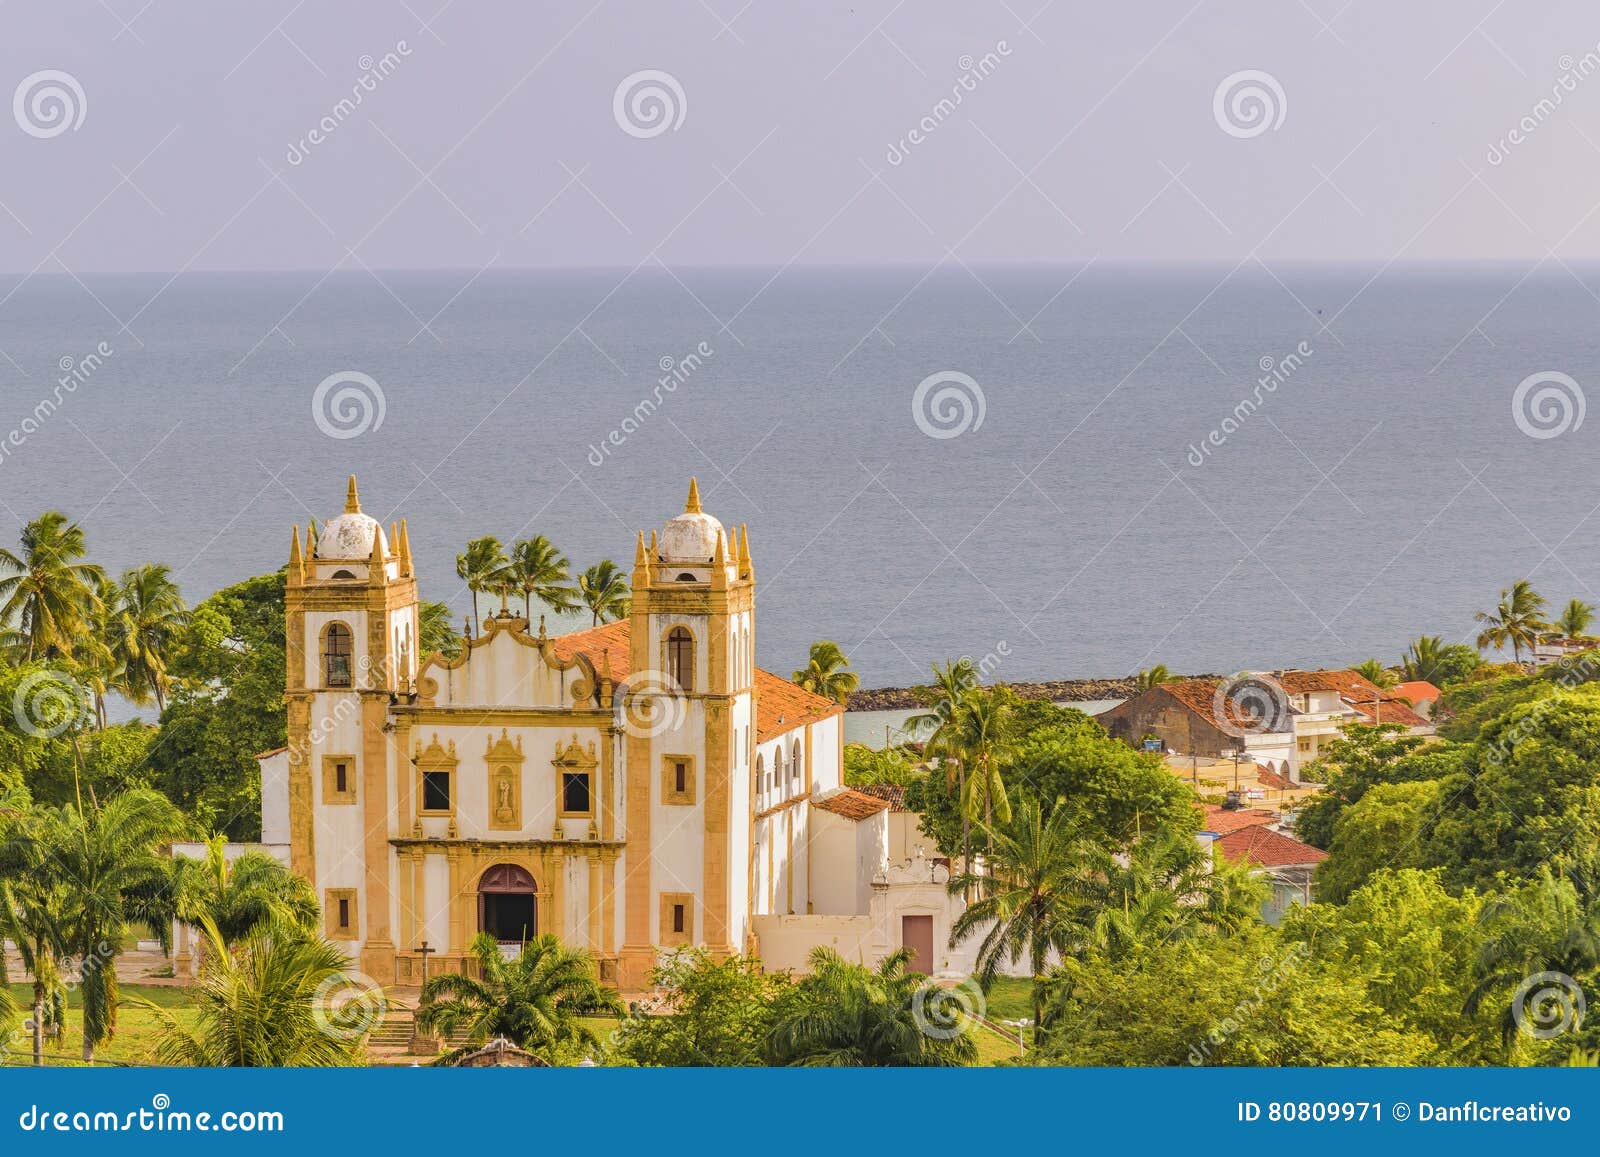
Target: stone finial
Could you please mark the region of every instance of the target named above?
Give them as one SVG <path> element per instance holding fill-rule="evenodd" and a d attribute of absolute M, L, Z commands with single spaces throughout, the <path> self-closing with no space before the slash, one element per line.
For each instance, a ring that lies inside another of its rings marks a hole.
<path fill-rule="evenodd" d="M 352 474 L 348 476 L 347 489 L 347 495 L 344 509 L 346 513 L 360 513 L 361 509 L 359 499 L 356 476 Z"/>

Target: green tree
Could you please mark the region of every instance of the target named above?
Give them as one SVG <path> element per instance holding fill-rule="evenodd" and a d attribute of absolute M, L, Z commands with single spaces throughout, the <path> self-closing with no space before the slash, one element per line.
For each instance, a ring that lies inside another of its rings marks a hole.
<path fill-rule="evenodd" d="M 665 955 L 652 974 L 652 988 L 667 995 L 663 1011 L 628 1016 L 619 1030 L 618 1051 L 640 1065 L 671 1067 L 759 1066 L 765 1064 L 769 1038 L 784 1013 L 785 1002 L 792 997 L 793 983 L 787 973 L 764 972 L 759 959 L 737 956 L 719 960 L 700 949 L 685 949 Z"/>
<path fill-rule="evenodd" d="M 225 837 L 217 835 L 207 841 L 205 860 L 176 859 L 173 875 L 174 913 L 187 924 L 202 927 L 210 924 L 228 947 L 240 942 L 259 927 L 275 927 L 309 938 L 315 934 L 320 914 L 319 902 L 310 884 L 266 852 L 247 851 L 230 863 L 225 856 Z"/>
<path fill-rule="evenodd" d="M 1564 638 L 1575 639 L 1584 637 L 1594 618 L 1595 606 L 1574 597 L 1569 600 L 1555 624 Z"/>
<path fill-rule="evenodd" d="M 976 1059 L 977 1048 L 967 1031 L 953 1031 L 944 1026 L 955 998 L 907 967 L 911 951 L 903 949 L 890 955 L 875 969 L 848 962 L 828 947 L 817 947 L 810 956 L 811 973 L 796 984 L 793 1003 L 772 1032 L 769 1055 L 773 1063 L 783 1066 L 885 1067 L 926 1067 L 968 1065 Z M 935 1032 L 924 1031 L 929 1024 L 939 1029 Z"/>
<path fill-rule="evenodd" d="M 15 945 L 20 962 L 31 976 L 31 1028 L 33 1064 L 42 1065 L 45 1032 L 64 1028 L 65 992 L 60 973 L 67 955 L 69 934 L 66 893 L 57 873 L 47 871 L 50 837 L 47 826 L 52 814 L 31 804 L 25 793 L 14 789 L 0 799 L 0 992 L 7 992 L 3 946 L 7 940 Z"/>
<path fill-rule="evenodd" d="M 844 746 L 844 780 L 847 785 L 858 786 L 879 784 L 908 785 L 924 777 L 926 773 L 916 766 L 900 748 L 872 749 L 860 743 L 849 743 Z"/>
<path fill-rule="evenodd" d="M 1178 677 L 1171 673 L 1165 665 L 1158 664 L 1150 668 L 1139 671 L 1135 678 L 1135 688 L 1138 693 L 1142 693 L 1162 684 L 1176 681 Z"/>
<path fill-rule="evenodd" d="M 286 744 L 285 696 L 286 672 L 283 572 L 247 579 L 217 592 L 196 606 L 170 664 L 177 685 L 162 719 L 161 742 L 152 746 L 149 759 L 153 784 L 189 814 L 199 831 L 220 831 L 236 841 L 260 838 L 260 771 L 254 755 Z"/>
<path fill-rule="evenodd" d="M 558 614 L 573 611 L 580 605 L 580 590 L 571 584 L 570 562 L 543 534 L 514 543 L 502 575 L 497 581 L 507 582 L 525 598 L 525 617 L 531 622 L 531 602 L 536 597 L 547 607 Z"/>
<path fill-rule="evenodd" d="M 1430 861 L 1431 848 L 1422 839 L 1423 819 L 1439 799 L 1440 783 L 1436 779 L 1371 785 L 1357 803 L 1346 806 L 1336 818 L 1328 850 L 1331 856 L 1316 868 L 1317 897 L 1330 903 L 1343 903 L 1378 870 L 1426 867 Z"/>
<path fill-rule="evenodd" d="M 462 646 L 462 638 L 452 625 L 450 608 L 447 603 L 423 600 L 419 604 L 419 657 L 424 661 L 436 652 L 451 660 L 459 656 Z"/>
<path fill-rule="evenodd" d="M 119 688 L 133 703 L 142 704 L 153 698 L 159 711 L 165 710 L 170 682 L 168 664 L 176 640 L 191 617 L 167 565 L 150 564 L 125 571 L 120 581 L 109 643 L 121 670 Z"/>
<path fill-rule="evenodd" d="M 1011 820 L 1011 806 L 1004 779 L 1004 768 L 1016 751 L 1014 714 L 1018 699 L 1008 687 L 974 688 L 956 701 L 952 717 L 928 745 L 929 752 L 957 763 L 963 774 L 960 803 L 963 819 L 963 864 L 971 864 L 969 824 L 980 821 L 985 824 L 986 840 L 996 822 L 1003 825 Z"/>
<path fill-rule="evenodd" d="M 952 944 L 958 944 L 983 931 L 976 959 L 976 976 L 986 992 L 1004 964 L 1026 960 L 1033 978 L 1034 1024 L 1042 1025 L 1043 990 L 1041 985 L 1049 955 L 1053 951 L 1064 957 L 1078 946 L 1080 844 L 1073 840 L 1065 808 L 1045 816 L 1036 801 L 1027 798 L 1019 804 L 1013 822 L 995 833 L 987 858 L 988 874 L 969 873 L 951 880 L 951 891 L 977 896 L 959 915 L 951 931 Z"/>
<path fill-rule="evenodd" d="M 1385 667 L 1375 658 L 1370 658 L 1349 669 L 1380 688 L 1386 688 L 1393 687 L 1398 681 L 1392 671 Z"/>
<path fill-rule="evenodd" d="M 103 571 L 97 566 L 81 561 L 86 553 L 84 530 L 60 512 L 50 511 L 24 525 L 20 553 L 0 548 L 0 622 L 16 624 L 25 641 L 21 653 L 24 661 L 72 655 L 75 641 L 89 619 Z"/>
<path fill-rule="evenodd" d="M 565 948 L 554 935 L 542 934 L 524 944 L 518 958 L 507 961 L 494 938 L 479 932 L 469 948 L 480 973 L 476 977 L 457 971 L 431 977 L 423 988 L 417 1018 L 420 1028 L 447 1034 L 464 1028 L 468 1044 L 443 1058 L 442 1064 L 499 1036 L 553 1064 L 601 1049 L 600 1040 L 583 1018 L 602 1013 L 620 1014 L 623 1008 L 615 993 L 599 984 L 594 963 L 587 950 Z"/>
<path fill-rule="evenodd" d="M 114 1035 L 119 998 L 115 966 L 132 921 L 141 921 L 165 938 L 170 917 L 170 861 L 162 850 L 179 830 L 180 817 L 169 801 L 156 791 L 135 790 L 83 806 L 59 808 L 50 826 L 44 870 L 67 892 L 68 950 L 80 957 L 84 1061 L 92 1061 L 96 1047 Z"/>
<path fill-rule="evenodd" d="M 1528 579 L 1520 579 L 1501 591 L 1500 599 L 1494 611 L 1477 613 L 1476 619 L 1483 627 L 1476 641 L 1480 650 L 1490 647 L 1500 650 L 1509 642 L 1513 648 L 1515 661 L 1520 663 L 1521 650 L 1530 649 L 1549 625 L 1543 617 L 1545 599 L 1533 589 Z"/>
<path fill-rule="evenodd" d="M 848 669 L 849 661 L 837 643 L 825 640 L 812 643 L 810 648 L 808 665 L 792 673 L 792 680 L 801 687 L 839 703 L 844 703 L 859 685 L 859 676 Z"/>
<path fill-rule="evenodd" d="M 582 605 L 591 612 L 592 626 L 624 617 L 629 613 L 631 598 L 628 574 L 608 558 L 584 570 L 577 580 Z"/>
<path fill-rule="evenodd" d="M 1498 1062 L 1499 1038 L 1492 1016 L 1464 1014 L 1463 1009 L 1473 985 L 1474 963 L 1487 936 L 1481 897 L 1470 891 L 1454 896 L 1442 885 L 1439 873 L 1410 869 L 1378 871 L 1342 905 L 1318 904 L 1292 907 L 1284 919 L 1283 940 L 1304 945 L 1306 953 L 1346 978 L 1361 982 L 1366 998 L 1381 1009 L 1383 1021 L 1428 1038 L 1430 1063 L 1479 1065 Z"/>
<path fill-rule="evenodd" d="M 1481 658 L 1476 650 L 1465 644 L 1445 644 L 1439 636 L 1423 635 L 1414 640 L 1401 662 L 1405 681 L 1428 681 L 1441 688 L 1464 679 L 1480 665 Z"/>
<path fill-rule="evenodd" d="M 472 616 L 476 633 L 481 633 L 481 621 L 479 615 L 478 596 L 485 592 L 499 589 L 496 584 L 500 582 L 509 562 L 504 549 L 498 538 L 491 535 L 469 540 L 465 553 L 457 555 L 456 573 L 465 583 L 472 596 Z"/>
<path fill-rule="evenodd" d="M 162 1023 L 164 1030 L 154 1050 L 154 1059 L 161 1064 L 207 1067 L 336 1067 L 356 1065 L 374 1000 L 369 993 L 347 1003 L 342 1013 L 330 1009 L 329 992 L 354 986 L 341 950 L 330 942 L 260 925 L 236 944 L 228 945 L 212 923 L 202 922 L 206 947 L 199 983 L 193 988 L 194 1024 L 191 1028 L 163 1009 L 143 1001 Z"/>
<path fill-rule="evenodd" d="M 1320 776 L 1325 788 L 1303 806 L 1295 821 L 1296 835 L 1319 848 L 1327 848 L 1331 842 L 1335 823 L 1345 807 L 1358 801 L 1372 784 L 1438 778 L 1445 770 L 1425 762 L 1402 762 L 1424 744 L 1424 738 L 1405 735 L 1403 726 L 1392 724 L 1346 724 L 1340 728 L 1342 738 L 1329 744 L 1328 752 L 1314 763 L 1314 773 Z"/>

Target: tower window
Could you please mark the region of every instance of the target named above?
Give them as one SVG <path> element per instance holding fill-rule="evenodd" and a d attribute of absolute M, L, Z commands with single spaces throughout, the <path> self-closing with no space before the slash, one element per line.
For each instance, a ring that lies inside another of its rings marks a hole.
<path fill-rule="evenodd" d="M 693 573 L 688 572 L 684 572 L 677 575 L 676 581 L 683 582 L 694 582 L 698 580 Z"/>
<path fill-rule="evenodd" d="M 662 803 L 672 805 L 693 805 L 695 801 L 696 784 L 693 757 L 686 755 L 669 754 L 664 757 L 662 780 Z"/>
<path fill-rule="evenodd" d="M 357 937 L 358 904 L 356 889 L 328 889 L 325 894 L 326 934 L 330 939 L 351 940 Z"/>
<path fill-rule="evenodd" d="M 327 804 L 354 804 L 357 800 L 357 791 L 354 756 L 346 754 L 330 754 L 322 756 L 322 803 Z"/>
<path fill-rule="evenodd" d="M 687 893 L 662 893 L 660 898 L 659 921 L 659 936 L 661 945 L 665 947 L 683 946 L 691 942 L 693 935 L 693 897 Z"/>
<path fill-rule="evenodd" d="M 352 684 L 352 666 L 353 642 L 350 628 L 342 623 L 334 622 L 327 627 L 323 639 L 323 656 L 324 684 L 328 687 L 349 688 Z"/>
<path fill-rule="evenodd" d="M 674 627 L 666 635 L 667 674 L 683 692 L 693 692 L 694 644 L 692 635 L 685 627 Z"/>

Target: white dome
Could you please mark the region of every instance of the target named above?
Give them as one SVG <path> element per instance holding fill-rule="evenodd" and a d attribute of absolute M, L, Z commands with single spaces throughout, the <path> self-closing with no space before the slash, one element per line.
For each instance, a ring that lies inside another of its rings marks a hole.
<path fill-rule="evenodd" d="M 660 558 L 666 562 L 708 564 L 715 555 L 718 539 L 723 533 L 723 526 L 715 517 L 701 512 L 688 512 L 675 517 L 665 524 L 659 545 Z"/>
<path fill-rule="evenodd" d="M 346 512 L 330 520 L 320 528 L 316 546 L 316 558 L 365 561 L 370 558 L 375 537 L 382 545 L 383 553 L 388 555 L 388 543 L 380 524 L 370 516 L 359 512 Z"/>

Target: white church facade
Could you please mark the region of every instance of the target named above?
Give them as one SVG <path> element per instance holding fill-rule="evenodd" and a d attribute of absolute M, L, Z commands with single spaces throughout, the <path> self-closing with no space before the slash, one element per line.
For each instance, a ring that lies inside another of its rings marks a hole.
<path fill-rule="evenodd" d="M 755 581 L 748 530 L 729 532 L 701 507 L 692 481 L 686 510 L 636 542 L 630 614 L 615 623 L 558 636 L 502 611 L 452 659 L 419 654 L 419 595 L 404 521 L 386 531 L 361 508 L 353 477 L 344 511 L 313 536 L 295 531 L 286 584 L 288 746 L 262 756 L 264 842 L 286 844 L 290 867 L 312 882 L 324 906 L 325 931 L 379 984 L 417 984 L 427 944 L 429 971 L 461 967 L 470 941 L 484 931 L 509 946 L 546 931 L 593 952 L 606 982 L 642 991 L 662 949 L 696 945 L 717 954 L 761 951 L 763 928 L 796 960 L 810 943 L 827 943 L 870 962 L 914 939 L 937 959 L 917 962 L 923 972 L 945 971 L 948 917 L 940 916 L 937 944 L 895 915 L 890 876 L 931 882 L 932 865 L 888 864 L 885 808 L 842 786 L 843 707 L 755 666 Z M 917 913 L 940 906 L 921 895 Z"/>

